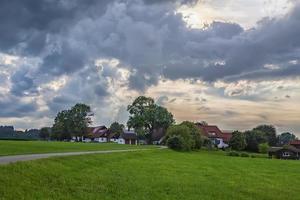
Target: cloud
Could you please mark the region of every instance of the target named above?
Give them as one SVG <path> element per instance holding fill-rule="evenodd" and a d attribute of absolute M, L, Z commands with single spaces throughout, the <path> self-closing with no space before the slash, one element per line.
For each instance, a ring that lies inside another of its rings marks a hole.
<path fill-rule="evenodd" d="M 2 106 L 11 101 L 16 104 L 8 106 L 12 112 L 5 111 L 7 116 L 13 116 L 19 109 L 20 113 L 14 116 L 22 116 L 27 108 L 34 110 L 43 107 L 45 117 L 49 112 L 52 116 L 58 111 L 79 102 L 93 105 L 101 116 L 97 120 L 109 121 L 110 112 L 116 120 L 118 114 L 125 116 L 121 104 L 127 103 L 131 96 L 146 93 L 149 88 L 162 84 L 163 80 L 178 82 L 186 80 L 196 84 L 198 80 L 210 88 L 206 92 L 222 98 L 243 98 L 258 100 L 261 92 L 267 92 L 270 87 L 266 87 L 258 92 L 259 84 L 254 82 L 285 80 L 299 78 L 300 48 L 300 13 L 300 5 L 296 2 L 293 10 L 286 15 L 276 19 L 266 18 L 260 21 L 255 28 L 245 29 L 239 24 L 232 22 L 213 22 L 202 29 L 194 29 L 187 25 L 178 9 L 182 5 L 193 6 L 196 1 L 192 0 L 165 1 L 151 0 L 137 0 L 129 1 L 121 0 L 87 1 L 75 0 L 53 1 L 43 0 L 33 3 L 28 0 L 2 0 L 0 4 L 0 53 L 18 57 L 20 61 L 12 63 L 0 60 L 1 79 L 0 94 L 8 95 L 5 99 L 1 96 Z M 163 104 L 169 102 L 175 105 L 183 99 L 188 104 L 204 103 L 209 104 L 213 98 L 199 97 L 184 97 L 188 93 L 197 93 L 196 90 L 176 89 L 172 91 L 166 89 L 165 93 L 155 96 Z M 63 77 L 66 77 L 62 83 L 55 83 Z M 215 88 L 220 81 L 223 85 Z M 107 117 L 102 114 L 107 112 Z"/>

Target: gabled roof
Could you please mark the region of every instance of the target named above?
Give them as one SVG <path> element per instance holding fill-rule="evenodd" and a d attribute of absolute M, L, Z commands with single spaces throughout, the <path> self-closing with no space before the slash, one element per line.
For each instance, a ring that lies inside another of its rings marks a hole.
<path fill-rule="evenodd" d="M 271 152 L 276 152 L 282 150 L 288 150 L 293 152 L 297 152 L 300 153 L 300 149 L 295 148 L 297 147 L 291 146 L 287 146 L 283 147 L 270 147 L 268 151 Z"/>
<path fill-rule="evenodd" d="M 289 143 L 291 145 L 300 145 L 300 140 L 294 140 Z"/>
<path fill-rule="evenodd" d="M 122 134 L 121 135 L 122 138 L 125 139 L 137 139 L 137 135 L 134 131 L 130 131 L 124 130 Z"/>
<path fill-rule="evenodd" d="M 109 135 L 109 130 L 105 127 L 107 126 L 98 126 L 96 127 L 90 127 L 90 131 L 89 131 L 91 135 L 91 137 L 96 138 L 104 137 L 108 137 Z"/>
<path fill-rule="evenodd" d="M 202 131 L 202 132 L 206 137 L 213 138 L 223 138 L 223 134 L 221 130 L 215 125 L 208 125 L 196 124 Z"/>

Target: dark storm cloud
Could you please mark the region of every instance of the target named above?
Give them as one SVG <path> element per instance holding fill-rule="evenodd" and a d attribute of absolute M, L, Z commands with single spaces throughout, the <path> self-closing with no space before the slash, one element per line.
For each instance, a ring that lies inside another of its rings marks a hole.
<path fill-rule="evenodd" d="M 21 102 L 19 98 L 13 97 L 7 98 L 9 97 L 1 97 L 0 95 L 0 109 L 1 107 L 0 117 L 22 117 L 27 116 L 31 114 L 36 112 L 38 108 L 38 105 L 34 102 Z"/>
<path fill-rule="evenodd" d="M 38 59 L 37 66 L 23 68 L 19 66 L 12 74 L 10 78 L 11 84 L 10 93 L 15 96 L 32 96 L 37 95 L 39 86 L 63 75 L 69 76 L 68 83 L 57 91 L 56 97 L 47 99 L 47 104 L 56 111 L 65 103 L 84 102 L 90 99 L 101 99 L 109 95 L 107 78 L 118 79 L 119 75 L 107 67 L 103 69 L 103 74 L 95 70 L 95 59 L 117 59 L 120 63 L 117 68 L 126 68 L 129 72 L 128 88 L 143 91 L 152 85 L 156 85 L 162 78 L 175 80 L 182 79 L 203 80 L 207 82 L 213 82 L 218 80 L 233 81 L 245 79 L 279 79 L 300 76 L 299 64 L 289 64 L 293 60 L 299 60 L 300 38 L 300 5 L 295 5 L 294 9 L 286 16 L 280 19 L 263 19 L 255 29 L 245 30 L 238 24 L 225 22 L 214 22 L 203 29 L 192 29 L 188 27 L 180 13 L 175 12 L 180 4 L 196 2 L 184 0 L 180 1 L 136 0 L 131 1 L 119 0 L 110 1 L 82 0 L 43 0 L 34 2 L 30 0 L 1 0 L 0 5 L 0 52 L 20 56 Z M 265 68 L 270 64 L 279 67 L 272 69 Z"/>

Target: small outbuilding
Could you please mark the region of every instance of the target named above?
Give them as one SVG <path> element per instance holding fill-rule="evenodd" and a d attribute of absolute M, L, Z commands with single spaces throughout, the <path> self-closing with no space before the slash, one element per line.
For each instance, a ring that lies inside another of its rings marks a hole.
<path fill-rule="evenodd" d="M 274 158 L 272 157 L 279 159 L 294 159 L 298 160 L 300 157 L 300 149 L 298 149 L 293 146 L 287 146 L 283 147 L 270 147 L 268 151 L 269 157 L 270 158 Z"/>
<path fill-rule="evenodd" d="M 136 145 L 137 143 L 137 134 L 133 131 L 127 131 L 125 129 L 121 135 L 121 139 L 122 138 L 125 144 L 127 144 Z"/>

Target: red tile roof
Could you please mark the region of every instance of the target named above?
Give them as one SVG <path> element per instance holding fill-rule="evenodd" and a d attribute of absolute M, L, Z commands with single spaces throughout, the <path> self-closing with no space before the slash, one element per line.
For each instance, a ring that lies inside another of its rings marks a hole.
<path fill-rule="evenodd" d="M 291 145 L 300 145 L 300 140 L 294 140 L 289 143 Z"/>
<path fill-rule="evenodd" d="M 202 132 L 206 137 L 211 138 L 222 138 L 224 142 L 229 142 L 229 141 L 232 136 L 232 132 L 230 131 L 222 131 L 215 125 L 204 125 L 200 123 L 196 123 L 196 124 L 202 131 Z"/>

